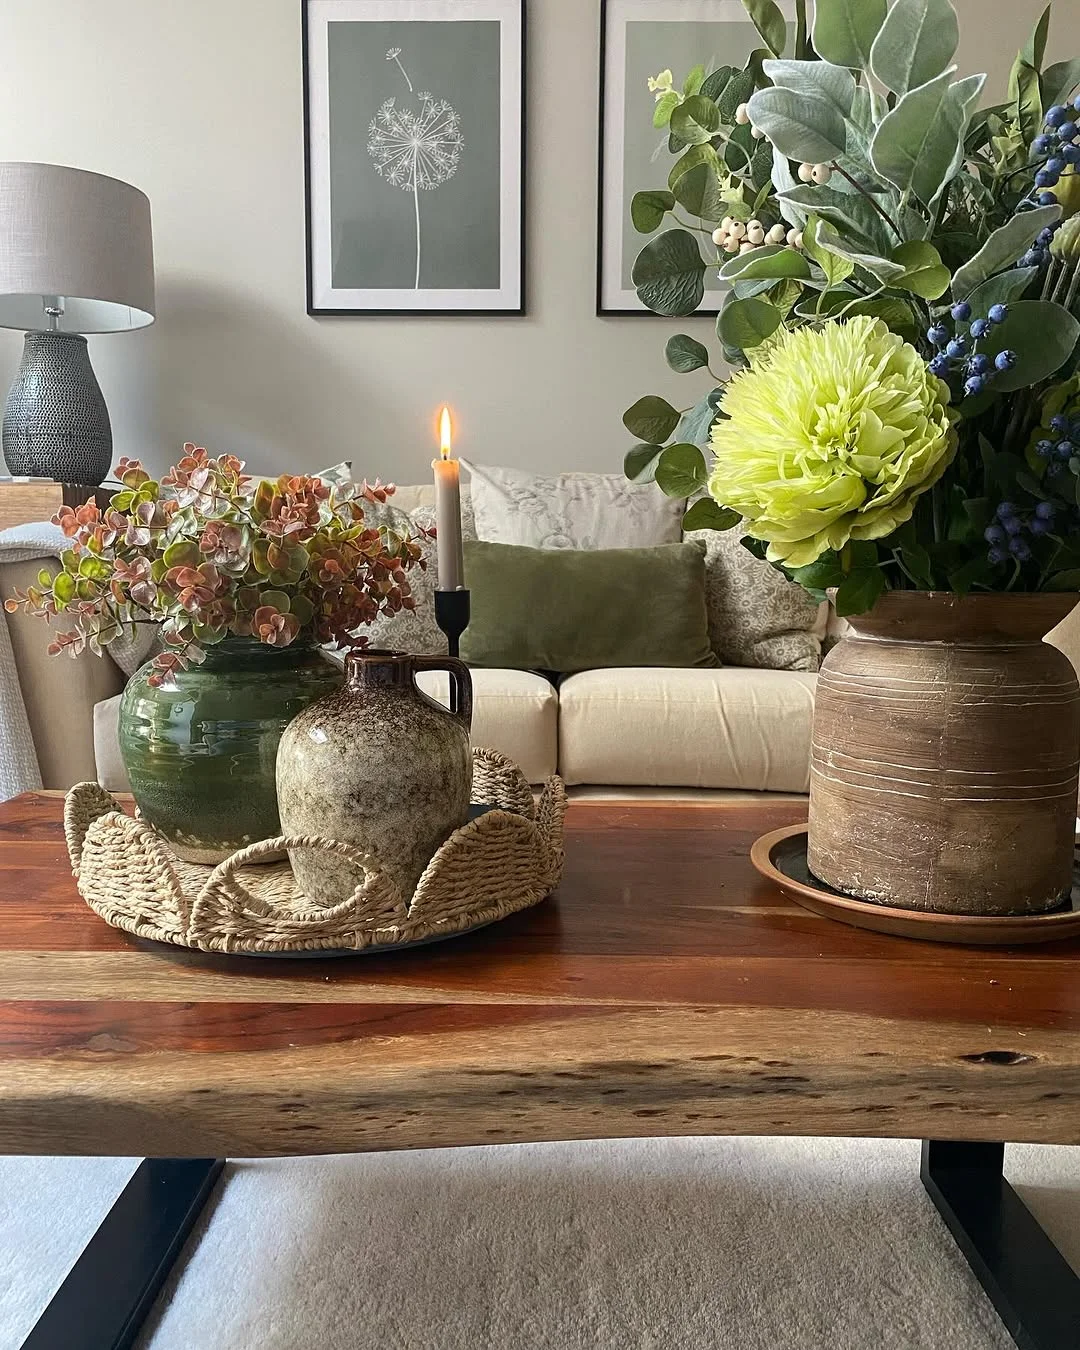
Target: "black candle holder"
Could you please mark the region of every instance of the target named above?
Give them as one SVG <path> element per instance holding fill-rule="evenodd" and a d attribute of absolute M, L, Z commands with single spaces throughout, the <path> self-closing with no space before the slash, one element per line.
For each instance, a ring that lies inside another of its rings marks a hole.
<path fill-rule="evenodd" d="M 448 645 L 448 654 L 453 657 L 459 657 L 460 635 L 468 628 L 470 620 L 470 591 L 464 587 L 453 590 L 435 590 L 435 613 L 437 625 L 446 636 Z"/>

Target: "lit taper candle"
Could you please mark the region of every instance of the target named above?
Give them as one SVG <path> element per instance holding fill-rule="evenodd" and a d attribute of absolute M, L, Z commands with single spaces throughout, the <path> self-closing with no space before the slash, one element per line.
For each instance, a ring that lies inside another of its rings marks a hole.
<path fill-rule="evenodd" d="M 462 544 L 459 462 L 452 455 L 452 429 L 449 409 L 444 405 L 440 418 L 440 458 L 433 460 L 437 538 L 437 584 L 439 590 L 450 591 L 464 587 L 463 551 Z"/>

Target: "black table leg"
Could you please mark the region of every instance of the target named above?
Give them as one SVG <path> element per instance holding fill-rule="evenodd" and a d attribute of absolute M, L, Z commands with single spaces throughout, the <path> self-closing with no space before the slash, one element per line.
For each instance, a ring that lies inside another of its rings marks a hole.
<path fill-rule="evenodd" d="M 1005 1144 L 938 1141 L 923 1141 L 921 1176 L 926 1188 L 979 1281 L 1020 1350 L 1076 1350 L 1080 1345 L 1080 1280 L 1002 1174 Z"/>
<path fill-rule="evenodd" d="M 144 1159 L 24 1342 L 21 1350 L 128 1350 L 224 1167 L 223 1159 Z"/>

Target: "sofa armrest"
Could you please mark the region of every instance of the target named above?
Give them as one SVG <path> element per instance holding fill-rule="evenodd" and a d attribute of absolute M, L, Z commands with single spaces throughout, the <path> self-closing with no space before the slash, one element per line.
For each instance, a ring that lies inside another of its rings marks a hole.
<path fill-rule="evenodd" d="M 96 780 L 93 726 L 94 704 L 121 691 L 127 679 L 107 655 L 99 658 L 88 652 L 74 659 L 66 656 L 49 657 L 47 648 L 56 629 L 40 618 L 20 612 L 5 615 L 21 689 L 40 768 L 43 786 L 47 789 L 65 789 L 77 782 Z M 57 564 L 36 560 L 0 564 L 0 596 L 7 597 L 15 586 L 24 589 L 33 584 L 44 566 L 55 572 Z"/>

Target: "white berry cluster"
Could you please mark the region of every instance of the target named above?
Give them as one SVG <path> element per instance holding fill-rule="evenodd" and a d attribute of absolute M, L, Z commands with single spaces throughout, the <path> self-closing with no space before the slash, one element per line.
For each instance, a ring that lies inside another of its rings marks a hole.
<path fill-rule="evenodd" d="M 740 125 L 746 125 L 750 122 L 750 118 L 748 108 L 748 104 L 744 102 L 738 105 L 735 116 L 736 123 Z M 765 138 L 765 133 L 755 126 L 751 128 L 751 133 L 754 138 L 759 140 Z"/>
<path fill-rule="evenodd" d="M 754 219 L 744 222 L 726 215 L 712 235 L 713 241 L 719 249 L 731 254 L 747 252 L 766 244 L 773 245 L 783 244 L 787 237 L 783 225 L 777 224 L 766 230 L 761 221 Z"/>
<path fill-rule="evenodd" d="M 832 169 L 828 163 L 801 163 L 798 169 L 798 178 L 805 183 L 812 183 L 820 186 L 828 183 L 832 175 Z"/>

